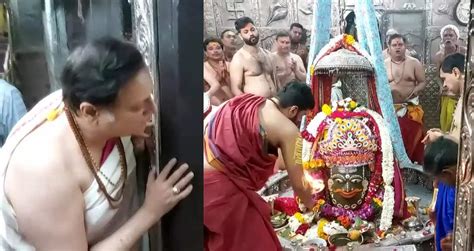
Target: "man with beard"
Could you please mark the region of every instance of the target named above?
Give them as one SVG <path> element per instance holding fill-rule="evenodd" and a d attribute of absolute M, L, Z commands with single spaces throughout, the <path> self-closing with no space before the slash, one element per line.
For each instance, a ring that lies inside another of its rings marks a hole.
<path fill-rule="evenodd" d="M 281 250 L 280 244 L 270 221 L 271 211 L 268 205 L 256 192 L 264 186 L 266 181 L 273 173 L 278 149 L 281 149 L 283 159 L 295 194 L 300 198 L 307 208 L 313 208 L 312 194 L 311 187 L 303 185 L 303 170 L 295 151 L 297 143 L 301 140 L 298 127 L 303 115 L 314 108 L 315 103 L 310 87 L 302 83 L 292 82 L 282 89 L 276 96 L 269 98 L 248 94 L 235 97 L 217 109 L 215 113 L 208 115 L 208 122 L 205 126 L 204 139 L 204 216 L 205 250 L 213 251 L 268 250 Z"/>
<path fill-rule="evenodd" d="M 438 51 L 433 59 L 438 69 L 445 58 L 450 55 L 457 53 L 466 54 L 466 48 L 459 45 L 459 31 L 457 27 L 453 25 L 447 25 L 442 28 L 440 33 L 442 40 L 442 48 Z M 449 131 L 453 118 L 453 113 L 455 109 L 459 97 L 455 94 L 443 88 L 443 84 L 441 81 L 440 86 L 441 99 L 440 104 L 440 129 L 445 132 Z"/>
<path fill-rule="evenodd" d="M 228 70 L 228 63 L 224 59 L 223 47 L 224 47 L 223 43 L 219 39 L 215 38 L 209 38 L 204 41 L 203 46 L 204 51 L 206 58 L 203 67 L 204 90 L 209 96 L 212 105 L 216 106 L 229 99 L 233 97 L 232 93 L 230 89 L 230 76 Z"/>
<path fill-rule="evenodd" d="M 290 36 L 288 32 L 279 32 L 276 36 L 276 53 L 274 51 L 277 76 L 280 84 L 280 88 L 284 87 L 286 84 L 295 79 L 301 82 L 304 82 L 306 78 L 306 71 L 302 60 L 299 56 L 295 54 L 290 52 Z"/>
<path fill-rule="evenodd" d="M 272 97 L 278 92 L 278 85 L 276 77 L 275 68 L 273 61 L 273 55 L 268 51 L 257 46 L 259 39 L 259 33 L 254 24 L 253 20 L 248 17 L 241 17 L 235 21 L 235 27 L 244 43 L 243 47 L 237 51 L 232 60 L 230 67 L 231 86 L 233 94 L 236 96 L 246 93 L 250 93 L 265 97 Z"/>
<path fill-rule="evenodd" d="M 236 37 L 236 36 L 235 32 L 229 29 L 227 29 L 222 32 L 220 37 L 222 41 L 223 45 L 224 57 L 226 62 L 231 62 L 232 59 L 237 50 Z"/>
<path fill-rule="evenodd" d="M 424 148 L 421 142 L 423 135 L 423 116 L 424 112 L 419 102 L 419 96 L 421 92 L 426 86 L 424 70 L 420 62 L 415 58 L 406 55 L 406 40 L 401 34 L 395 34 L 389 37 L 388 46 L 388 50 L 390 57 L 385 60 L 389 83 L 391 88 L 393 101 L 397 115 L 406 151 L 411 160 L 421 164 L 423 161 Z"/>
<path fill-rule="evenodd" d="M 291 52 L 298 55 L 302 59 L 305 69 L 307 69 L 308 61 L 307 63 L 308 57 L 308 55 L 309 51 L 305 43 L 305 39 L 306 35 L 305 31 L 302 25 L 298 23 L 292 23 L 290 27 L 291 50 Z"/>

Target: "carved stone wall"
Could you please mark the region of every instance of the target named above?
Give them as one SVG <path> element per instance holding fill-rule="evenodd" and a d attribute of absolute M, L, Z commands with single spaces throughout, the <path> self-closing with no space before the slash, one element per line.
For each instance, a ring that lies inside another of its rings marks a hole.
<path fill-rule="evenodd" d="M 270 49 L 273 42 L 272 36 L 280 30 L 288 30 L 291 23 L 298 22 L 302 24 L 305 28 L 309 30 L 311 26 L 314 0 L 227 0 L 223 1 L 219 0 L 204 0 L 204 37 L 218 36 L 224 29 L 234 29 L 234 22 L 238 17 L 247 16 L 253 19 L 259 30 L 262 47 Z M 337 26 L 339 17 L 337 15 L 337 6 L 334 6 L 333 16 L 332 20 L 335 28 Z M 339 29 L 334 29 L 332 33 L 337 33 Z"/>
<path fill-rule="evenodd" d="M 153 4 L 157 2 L 153 0 L 142 0 L 138 1 L 132 1 L 132 37 L 136 46 L 143 56 L 144 60 L 150 71 L 154 87 L 154 99 L 159 101 L 159 89 L 157 63 L 157 48 L 156 43 L 157 25 L 155 17 L 156 6 Z M 162 249 L 161 225 L 157 224 L 148 231 L 148 235 L 144 235 L 142 242 L 143 250 L 156 250 L 161 251 Z M 154 141 L 155 145 L 153 152 L 149 152 L 150 160 L 151 164 L 158 167 L 160 166 L 160 144 L 156 144 L 156 142 L 160 142 L 160 126 L 159 122 L 154 124 L 155 137 Z M 145 191 L 146 184 L 145 183 L 146 172 L 137 172 L 139 191 Z M 155 116 L 155 121 L 160 121 L 159 116 L 160 114 L 158 110 Z M 144 199 L 143 194 L 140 194 L 141 204 Z M 144 166 L 142 169 L 147 170 L 148 166 Z"/>
<path fill-rule="evenodd" d="M 425 128 L 439 127 L 439 81 L 438 74 L 431 60 L 439 49 L 441 40 L 440 31 L 444 25 L 453 24 L 459 28 L 461 33 L 461 40 L 466 41 L 467 29 L 456 22 L 453 16 L 453 10 L 458 0 L 404 0 L 400 1 L 390 0 L 378 0 L 374 2 L 380 23 L 381 34 L 385 33 L 389 28 L 395 28 L 409 39 L 409 47 L 416 51 L 420 60 L 425 66 L 427 86 L 421 98 L 421 103 L 425 110 Z M 237 17 L 248 16 L 254 20 L 260 32 L 261 46 L 268 49 L 273 45 L 273 36 L 277 31 L 288 29 L 290 24 L 294 22 L 299 22 L 308 30 L 311 26 L 314 0 L 204 0 L 204 37 L 217 36 L 225 29 L 234 29 L 234 22 Z M 332 32 L 334 36 L 340 33 L 339 23 L 340 18 L 339 12 L 343 11 L 343 17 L 354 8 L 355 0 L 345 0 L 345 6 L 341 5 L 344 1 L 333 0 L 333 10 L 332 14 L 333 26 Z M 414 23 L 422 25 L 410 25 Z M 383 35 L 382 41 L 386 40 Z"/>
<path fill-rule="evenodd" d="M 153 11 L 154 6 L 152 0 L 148 0 L 144 1 L 133 1 L 133 19 L 132 23 L 133 27 L 133 39 L 137 47 L 142 54 L 144 58 L 145 62 L 150 69 L 152 78 L 155 86 L 157 86 L 158 79 L 156 61 L 157 63 L 157 57 L 155 37 L 156 24 L 154 21 Z"/>
<path fill-rule="evenodd" d="M 474 121 L 474 80 L 473 76 L 474 62 L 474 22 L 472 18 L 472 12 L 471 10 L 470 32 L 468 56 L 467 74 L 464 89 L 462 126 L 460 146 L 460 164 L 458 168 L 457 187 L 457 195 L 455 217 L 454 250 L 473 250 L 474 220 L 474 209 L 473 205 L 474 197 L 474 181 L 472 157 L 474 147 L 472 137 Z"/>

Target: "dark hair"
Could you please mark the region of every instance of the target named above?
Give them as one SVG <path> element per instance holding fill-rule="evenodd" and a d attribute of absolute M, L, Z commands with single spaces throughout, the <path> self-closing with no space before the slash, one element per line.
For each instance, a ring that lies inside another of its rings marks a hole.
<path fill-rule="evenodd" d="M 104 37 L 88 43 L 75 49 L 68 58 L 63 69 L 61 76 L 63 100 L 73 111 L 77 111 L 82 102 L 88 102 L 94 105 L 102 106 L 106 106 L 114 103 L 118 95 L 120 89 L 128 83 L 142 68 L 146 67 L 144 60 L 141 54 L 134 45 L 109 37 Z"/>
<path fill-rule="evenodd" d="M 221 32 L 220 37 L 221 39 L 224 38 L 225 33 L 229 32 L 230 31 L 234 32 L 233 31 L 232 29 L 226 29 Z"/>
<path fill-rule="evenodd" d="M 424 163 L 423 167 L 424 171 L 432 174 L 437 175 L 450 166 L 457 164 L 458 154 L 458 144 L 451 140 L 444 137 L 440 137 L 426 147 L 424 154 Z"/>
<path fill-rule="evenodd" d="M 314 98 L 312 94 L 311 88 L 305 84 L 297 81 L 291 81 L 281 90 L 278 93 L 276 97 L 279 101 L 279 103 L 282 108 L 286 108 L 292 106 L 297 106 L 300 110 L 304 110 L 313 109 L 315 105 Z"/>
<path fill-rule="evenodd" d="M 209 38 L 205 40 L 204 39 L 203 46 L 204 51 L 207 51 L 207 48 L 208 44 L 212 42 L 219 43 L 219 44 L 223 50 L 224 46 L 221 40 L 217 38 Z"/>
<path fill-rule="evenodd" d="M 278 38 L 283 37 L 290 37 L 289 33 L 286 31 L 279 31 L 276 35 L 275 40 L 278 40 Z"/>
<path fill-rule="evenodd" d="M 303 26 L 299 23 L 292 23 L 290 26 L 290 30 L 294 27 L 300 28 L 300 29 L 304 30 Z"/>
<path fill-rule="evenodd" d="M 405 45 L 406 43 L 407 45 L 407 39 L 402 35 L 398 33 L 397 33 L 390 35 L 388 41 L 388 43 L 389 47 L 391 43 L 394 39 L 401 38 Z"/>
<path fill-rule="evenodd" d="M 252 19 L 248 17 L 240 17 L 242 18 L 238 18 L 235 22 L 235 28 L 240 34 L 240 30 L 246 26 L 246 25 L 250 23 L 254 25 L 254 23 Z"/>
<path fill-rule="evenodd" d="M 454 68 L 458 68 L 459 70 L 462 74 L 464 73 L 465 61 L 465 57 L 463 54 L 459 53 L 455 53 L 455 54 L 450 55 L 445 58 L 442 63 L 441 68 L 442 69 L 444 73 L 452 73 L 452 72 Z"/>

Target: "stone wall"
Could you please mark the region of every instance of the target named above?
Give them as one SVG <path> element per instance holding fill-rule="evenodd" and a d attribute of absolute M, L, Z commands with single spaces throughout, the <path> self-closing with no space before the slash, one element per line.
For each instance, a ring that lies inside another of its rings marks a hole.
<path fill-rule="evenodd" d="M 428 84 L 424 93 L 421 97 L 422 104 L 425 109 L 425 124 L 426 128 L 439 127 L 439 84 L 436 70 L 432 63 L 432 58 L 439 49 L 441 38 L 439 33 L 443 26 L 449 24 L 457 25 L 461 32 L 461 40 L 466 41 L 467 29 L 456 22 L 454 18 L 454 8 L 458 0 L 373 0 L 380 26 L 380 30 L 383 35 L 390 28 L 395 28 L 409 39 L 409 47 L 416 51 L 420 60 L 425 66 L 426 76 Z M 310 29 L 312 20 L 312 7 L 315 0 L 204 0 L 204 37 L 215 36 L 219 34 L 225 29 L 234 29 L 234 19 L 244 16 L 248 16 L 254 20 L 260 32 L 261 47 L 270 48 L 273 43 L 273 36 L 277 31 L 288 29 L 291 23 L 299 21 L 306 29 Z M 340 34 L 339 22 L 354 8 L 355 0 L 345 0 L 346 6 L 337 5 L 344 0 L 333 0 L 332 20 L 333 26 L 332 35 Z"/>
<path fill-rule="evenodd" d="M 226 29 L 234 29 L 234 22 L 238 17 L 247 16 L 253 19 L 260 31 L 262 46 L 268 48 L 273 42 L 271 37 L 278 31 L 288 29 L 291 23 L 299 21 L 306 29 L 310 29 L 312 22 L 312 16 L 314 0 L 204 0 L 204 37 L 216 36 Z M 467 28 L 458 24 L 453 17 L 454 13 L 453 9 L 459 0 L 404 0 L 400 1 L 390 0 L 374 0 L 381 31 L 383 34 L 388 29 L 394 27 L 409 38 L 411 45 L 423 58 L 419 58 L 425 63 L 431 64 L 431 57 L 439 50 L 440 38 L 439 33 L 442 26 L 449 24 L 455 24 L 460 28 L 462 35 L 462 40 L 466 40 Z M 340 0 L 333 0 L 333 9 L 332 16 L 333 24 L 332 35 L 340 34 L 340 20 L 354 8 L 355 0 L 347 0 L 345 6 L 339 5 Z"/>

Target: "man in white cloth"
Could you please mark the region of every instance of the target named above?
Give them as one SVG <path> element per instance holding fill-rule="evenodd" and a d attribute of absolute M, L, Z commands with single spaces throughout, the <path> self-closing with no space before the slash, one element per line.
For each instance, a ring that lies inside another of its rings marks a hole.
<path fill-rule="evenodd" d="M 172 159 L 159 175 L 154 168 L 149 174 L 144 202 L 141 207 L 137 206 L 134 148 L 134 142 L 143 141 L 156 107 L 151 95 L 153 87 L 150 74 L 141 54 L 134 46 L 111 38 L 102 38 L 78 48 L 69 56 L 62 73 L 62 89 L 51 94 L 41 101 L 16 124 L 0 152 L 0 195 L 2 210 L 0 221 L 0 250 L 85 250 L 134 250 L 143 235 L 165 214 L 193 190 L 189 183 L 194 175 L 190 172 L 183 176 L 188 167 L 185 163 L 169 176 L 170 170 L 178 162 Z"/>

